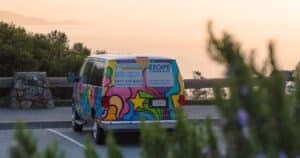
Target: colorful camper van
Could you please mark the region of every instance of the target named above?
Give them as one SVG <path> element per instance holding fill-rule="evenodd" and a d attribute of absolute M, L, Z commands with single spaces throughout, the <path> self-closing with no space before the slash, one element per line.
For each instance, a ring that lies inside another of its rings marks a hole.
<path fill-rule="evenodd" d="M 89 122 L 93 122 L 93 133 L 96 143 L 103 142 L 104 136 L 104 132 L 109 129 L 114 131 L 121 130 L 139 130 L 142 120 L 146 123 L 158 122 L 166 128 L 173 128 L 175 123 L 175 111 L 177 107 L 184 105 L 185 100 L 184 95 L 184 87 L 182 78 L 176 62 L 174 59 L 160 57 L 150 56 L 122 55 L 110 54 L 103 54 L 101 55 L 93 55 L 86 58 L 80 72 L 78 83 L 75 84 L 73 91 L 72 126 L 74 131 L 82 131 L 83 125 Z"/>

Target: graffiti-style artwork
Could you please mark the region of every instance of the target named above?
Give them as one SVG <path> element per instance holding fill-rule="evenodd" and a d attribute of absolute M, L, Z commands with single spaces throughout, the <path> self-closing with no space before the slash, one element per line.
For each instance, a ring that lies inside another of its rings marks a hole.
<path fill-rule="evenodd" d="M 160 61 L 155 60 L 148 63 L 146 61 L 146 66 L 129 60 L 127 61 L 121 60 L 123 61 L 111 61 L 107 63 L 103 84 L 104 90 L 102 95 L 109 97 L 108 109 L 103 114 L 101 118 L 103 120 L 124 120 L 128 121 L 144 119 L 149 120 L 170 120 L 175 119 L 175 110 L 180 104 L 180 96 L 183 96 L 184 91 L 183 82 L 175 61 L 174 60 Z M 156 107 L 153 106 L 153 100 L 161 98 L 165 102 L 166 106 Z M 117 70 L 122 68 L 123 77 L 120 79 L 120 74 Z M 128 73 L 123 74 L 126 69 Z M 158 75 L 161 77 L 155 75 L 156 70 Z M 151 79 L 157 79 L 155 80 L 149 80 Z"/>
<path fill-rule="evenodd" d="M 75 85 L 73 92 L 73 100 L 76 110 L 82 115 L 88 115 L 92 112 L 91 111 L 92 108 L 97 109 L 95 112 L 96 117 L 100 117 L 102 114 L 101 98 L 102 94 L 102 87 L 93 86 L 81 83 Z"/>
<path fill-rule="evenodd" d="M 82 115 L 91 113 L 91 109 L 95 109 L 96 117 L 100 122 L 101 120 L 112 121 L 116 120 L 123 121 L 132 121 L 144 119 L 147 120 L 175 120 L 175 109 L 181 105 L 184 93 L 183 81 L 175 60 L 144 60 L 108 60 L 106 63 L 103 76 L 102 87 L 93 86 L 81 83 L 77 84 L 73 92 L 74 103 L 77 111 Z"/>

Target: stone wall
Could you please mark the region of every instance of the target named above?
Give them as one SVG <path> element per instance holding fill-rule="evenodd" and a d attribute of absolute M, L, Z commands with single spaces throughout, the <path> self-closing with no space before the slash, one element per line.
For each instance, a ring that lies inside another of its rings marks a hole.
<path fill-rule="evenodd" d="M 49 83 L 47 80 L 47 76 L 46 72 L 16 72 L 14 78 L 14 87 L 12 88 L 11 95 L 11 103 L 10 107 L 13 108 L 19 108 L 23 109 L 34 108 L 52 108 L 55 106 L 54 105 L 51 92 L 49 87 Z"/>

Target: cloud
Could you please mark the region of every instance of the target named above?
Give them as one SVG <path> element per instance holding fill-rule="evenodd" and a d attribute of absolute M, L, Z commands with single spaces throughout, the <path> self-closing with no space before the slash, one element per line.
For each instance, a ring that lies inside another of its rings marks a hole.
<path fill-rule="evenodd" d="M 6 11 L 0 11 L 0 21 L 11 22 L 16 24 L 25 25 L 79 25 L 80 23 L 81 22 L 70 20 L 54 21 L 50 21 L 46 19 L 41 18 L 33 17 L 26 16 L 12 12 Z"/>

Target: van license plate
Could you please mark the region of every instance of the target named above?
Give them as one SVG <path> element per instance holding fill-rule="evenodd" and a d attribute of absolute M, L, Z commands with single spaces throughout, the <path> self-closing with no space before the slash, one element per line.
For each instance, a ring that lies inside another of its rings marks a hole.
<path fill-rule="evenodd" d="M 155 107 L 164 107 L 168 104 L 166 104 L 166 100 L 164 99 L 155 99 L 153 100 L 152 101 L 152 106 Z"/>

